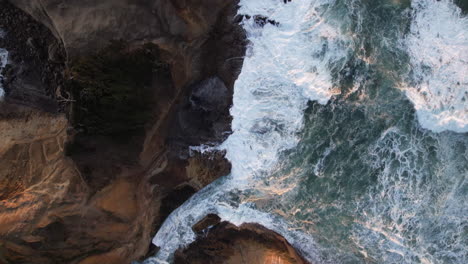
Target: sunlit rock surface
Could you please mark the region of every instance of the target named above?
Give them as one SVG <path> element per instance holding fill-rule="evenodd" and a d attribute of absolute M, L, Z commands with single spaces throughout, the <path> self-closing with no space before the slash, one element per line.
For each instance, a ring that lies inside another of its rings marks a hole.
<path fill-rule="evenodd" d="M 216 215 L 211 215 L 198 223 L 194 229 L 199 232 L 198 239 L 186 248 L 179 249 L 175 254 L 174 264 L 205 264 L 214 263 L 237 264 L 307 264 L 308 262 L 280 235 L 257 224 L 244 224 L 239 227 L 227 222 L 217 223 Z M 203 231 L 198 230 L 204 227 Z"/>
<path fill-rule="evenodd" d="M 150 250 L 150 241 L 167 215 L 198 190 L 230 171 L 230 165 L 221 152 L 212 154 L 189 153 L 189 145 L 218 144 L 228 135 L 230 125 L 229 108 L 232 102 L 233 84 L 239 73 L 245 48 L 244 32 L 234 19 L 238 1 L 136 1 L 34 1 L 0 0 L 5 16 L 0 17 L 0 24 L 7 33 L 3 42 L 12 57 L 4 75 L 6 96 L 0 106 L 0 263 L 127 263 L 145 258 Z M 79 57 L 92 54 L 108 46 L 110 41 L 124 39 L 135 50 L 147 43 L 156 44 L 161 51 L 162 60 L 169 68 L 168 77 L 152 76 L 151 88 L 154 94 L 142 94 L 153 101 L 150 120 L 131 134 L 122 134 L 117 141 L 112 136 L 87 134 L 70 121 L 71 112 L 68 103 L 74 102 L 73 97 L 65 97 L 68 82 L 54 81 L 70 78 L 69 66 Z M 202 134 L 187 134 L 183 127 L 200 127 L 196 119 L 180 119 L 181 113 L 190 116 L 194 110 L 190 101 L 193 85 L 215 77 L 224 97 L 220 105 L 206 110 Z M 78 142 L 78 150 L 69 148 Z M 22 9 L 26 14 L 12 6 L 9 2 Z M 50 34 L 56 37 L 56 41 L 49 38 Z M 64 50 L 64 56 L 60 56 L 60 49 Z"/>

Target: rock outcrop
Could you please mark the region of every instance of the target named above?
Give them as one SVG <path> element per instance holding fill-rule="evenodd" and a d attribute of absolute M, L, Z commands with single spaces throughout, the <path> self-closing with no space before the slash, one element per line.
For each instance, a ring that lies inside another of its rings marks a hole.
<path fill-rule="evenodd" d="M 245 38 L 243 30 L 235 21 L 237 1 L 213 0 L 144 1 L 136 0 L 75 1 L 53 0 L 30 1 L 20 0 L 0 0 L 1 11 L 0 24 L 7 34 L 0 44 L 8 49 L 12 57 L 4 73 L 6 96 L 0 107 L 0 263 L 126 263 L 143 258 L 148 254 L 151 239 L 166 216 L 195 192 L 229 171 L 231 167 L 221 152 L 209 154 L 190 153 L 189 146 L 220 143 L 229 133 L 230 122 L 229 107 L 232 102 L 233 84 L 240 70 L 245 49 Z M 117 40 L 124 40 L 129 46 L 124 50 L 130 54 L 148 44 L 156 45 L 160 53 L 160 60 L 170 69 L 167 75 L 155 74 L 149 78 L 151 93 L 141 94 L 151 100 L 150 117 L 139 127 L 117 135 L 91 132 L 73 121 L 75 107 L 78 102 L 69 81 L 76 76 L 72 69 L 76 62 L 104 49 Z M 205 97 L 212 92 L 221 98 Z"/>
<path fill-rule="evenodd" d="M 174 264 L 209 264 L 213 263 L 236 264 L 307 264 L 308 262 L 280 235 L 258 224 L 244 224 L 238 227 L 228 222 L 219 222 L 220 219 L 215 215 L 210 215 L 194 226 L 194 230 L 199 234 L 197 240 L 191 244 L 186 248 L 180 249 L 175 253 Z"/>
<path fill-rule="evenodd" d="M 5 32 L 5 36 L 0 39 L 0 46 L 9 52 L 8 64 L 2 75 L 5 75 L 4 85 L 7 95 L 8 101 L 40 109 L 47 112 L 55 112 L 60 111 L 60 103 L 63 99 L 64 85 L 63 73 L 65 68 L 65 52 L 60 43 L 54 36 L 47 27 L 38 23 L 31 17 L 27 14 L 15 8 L 6 0 L 0 1 L 0 28 Z"/>
<path fill-rule="evenodd" d="M 88 52 L 105 47 L 110 39 L 122 39 L 132 42 L 138 42 L 143 43 L 150 42 L 171 48 L 182 49 L 190 42 L 187 52 L 191 53 L 190 46 L 195 45 L 202 45 L 219 19 L 222 12 L 234 3 L 233 1 L 213 0 L 154 0 L 150 1 L 132 0 L 103 0 L 98 2 L 94 1 L 68 0 L 9 0 L 14 4 L 48 27 L 57 38 L 61 40 L 71 56 Z"/>
<path fill-rule="evenodd" d="M 0 123 L 0 137 L 2 141 L 0 148 L 0 187 L 1 191 L 0 204 L 0 263 L 128 263 L 133 259 L 143 256 L 148 251 L 148 244 L 140 241 L 150 241 L 154 222 L 155 212 L 150 208 L 157 208 L 157 201 L 153 200 L 153 187 L 145 183 L 141 174 L 114 180 L 94 194 L 71 158 L 64 156 L 64 149 L 66 144 L 68 123 L 67 119 L 62 115 L 39 112 L 36 110 L 2 104 L 2 116 Z"/>

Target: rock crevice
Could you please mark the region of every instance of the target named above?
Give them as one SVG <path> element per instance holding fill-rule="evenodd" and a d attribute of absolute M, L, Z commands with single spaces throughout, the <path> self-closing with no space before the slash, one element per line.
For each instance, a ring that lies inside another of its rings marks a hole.
<path fill-rule="evenodd" d="M 4 72 L 6 96 L 0 108 L 0 263 L 126 263 L 146 257 L 150 248 L 150 241 L 165 217 L 198 190 L 229 172 L 230 166 L 222 153 L 190 155 L 188 146 L 219 142 L 224 139 L 218 129 L 229 131 L 229 107 L 232 101 L 233 84 L 242 64 L 242 60 L 227 60 L 232 57 L 242 57 L 245 49 L 245 31 L 234 21 L 238 1 L 157 1 L 121 0 L 89 1 L 40 0 L 34 1 L 12 0 L 0 0 L 0 26 L 7 34 L 0 44 L 10 52 L 10 63 Z M 151 44 L 159 50 L 158 60 L 168 68 L 166 77 L 150 72 L 144 74 L 149 82 L 132 82 L 133 75 L 129 79 L 112 76 L 98 83 L 91 78 L 82 79 L 92 73 L 98 79 L 104 75 L 97 72 L 116 60 L 103 60 L 100 52 L 110 47 L 113 40 L 126 42 L 125 52 L 113 52 L 112 56 L 121 55 L 125 58 Z M 134 89 L 144 88 L 140 96 L 151 101 L 146 117 L 129 131 L 118 126 L 112 114 L 123 107 L 117 104 L 115 112 L 107 103 L 120 102 L 124 105 L 129 95 L 125 93 L 130 84 L 138 85 Z M 195 119 L 178 118 L 182 116 L 197 116 L 201 110 L 200 105 L 190 105 L 190 98 L 196 96 L 201 89 L 195 85 L 215 79 L 217 84 L 209 89 L 220 89 L 221 101 L 213 100 L 203 105 L 203 125 Z M 72 84 L 81 80 L 88 84 L 79 88 L 82 93 L 79 101 Z M 103 108 L 91 108 L 93 92 Z M 88 58 L 82 72 L 76 70 L 83 58 Z M 189 133 L 195 127 L 204 132 L 198 135 Z M 125 90 L 115 90 L 111 87 L 120 87 Z M 104 62 L 102 68 L 97 61 Z"/>

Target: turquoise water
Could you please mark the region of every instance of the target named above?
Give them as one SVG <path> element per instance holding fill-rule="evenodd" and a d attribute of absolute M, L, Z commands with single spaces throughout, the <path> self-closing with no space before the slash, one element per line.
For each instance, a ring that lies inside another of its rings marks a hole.
<path fill-rule="evenodd" d="M 243 21 L 251 42 L 242 73 L 236 83 L 233 109 L 233 135 L 222 145 L 214 148 L 225 149 L 233 167 L 232 173 L 203 190 L 172 214 L 155 237 L 154 243 L 162 248 L 159 254 L 147 263 L 166 262 L 177 247 L 191 242 L 195 238 L 189 227 L 208 213 L 217 213 L 224 219 L 235 223 L 258 222 L 282 234 L 313 263 L 468 263 L 468 102 L 468 19 L 452 1 L 420 0 L 296 0 L 285 5 L 282 1 L 250 1 L 241 1 L 240 13 L 265 15 L 279 22 L 280 26 L 268 25 L 261 27 L 250 21 Z"/>

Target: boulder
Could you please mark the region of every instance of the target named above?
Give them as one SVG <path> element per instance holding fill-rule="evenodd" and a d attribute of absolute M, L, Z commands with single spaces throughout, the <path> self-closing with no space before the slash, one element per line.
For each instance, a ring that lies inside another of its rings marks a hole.
<path fill-rule="evenodd" d="M 213 264 L 217 263 L 230 264 L 304 264 L 309 263 L 290 245 L 286 239 L 277 233 L 258 224 L 245 223 L 240 226 L 236 226 L 228 222 L 223 222 L 219 223 L 219 219 L 214 215 L 209 215 L 194 226 L 194 230 L 198 231 L 204 229 L 204 232 L 198 232 L 199 234 L 196 241 L 186 247 L 176 251 L 174 259 L 174 264 Z"/>

